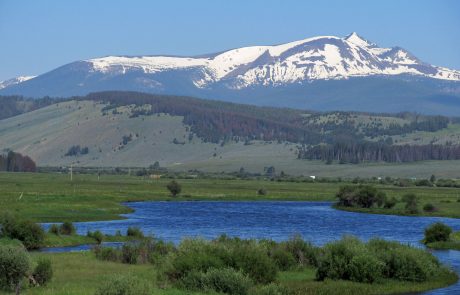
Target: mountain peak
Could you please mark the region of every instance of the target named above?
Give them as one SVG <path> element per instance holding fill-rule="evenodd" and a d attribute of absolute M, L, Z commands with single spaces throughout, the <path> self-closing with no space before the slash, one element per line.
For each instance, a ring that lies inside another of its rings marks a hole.
<path fill-rule="evenodd" d="M 345 37 L 345 40 L 359 46 L 364 47 L 372 47 L 377 45 L 367 40 L 359 35 L 355 32 L 352 32 L 352 33 Z"/>

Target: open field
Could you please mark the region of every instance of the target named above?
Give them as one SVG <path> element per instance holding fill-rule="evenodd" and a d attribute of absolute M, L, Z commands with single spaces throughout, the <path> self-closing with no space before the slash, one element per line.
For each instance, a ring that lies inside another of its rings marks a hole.
<path fill-rule="evenodd" d="M 76 174 L 71 182 L 68 175 L 55 173 L 0 173 L 0 208 L 14 212 L 22 217 L 42 222 L 83 221 L 116 219 L 120 218 L 119 214 L 128 213 L 130 209 L 122 205 L 121 202 L 152 200 L 285 200 L 312 201 L 334 201 L 336 192 L 343 183 L 323 183 L 281 182 L 265 180 L 188 179 L 177 180 L 182 186 L 182 195 L 175 199 L 171 198 L 166 188 L 169 179 L 160 179 L 154 180 L 148 178 L 124 175 L 102 175 L 98 181 L 98 175 L 90 174 Z M 443 216 L 460 218 L 460 189 L 452 188 L 424 187 L 402 187 L 377 185 L 390 197 L 395 196 L 399 198 L 406 193 L 414 193 L 420 198 L 420 209 L 426 203 L 432 203 L 438 210 L 432 213 L 419 213 L 428 216 Z M 402 214 L 403 203 L 398 203 L 395 208 L 390 210 L 378 209 L 371 209 L 371 213 Z M 261 188 L 267 189 L 267 195 L 259 196 L 256 191 Z"/>

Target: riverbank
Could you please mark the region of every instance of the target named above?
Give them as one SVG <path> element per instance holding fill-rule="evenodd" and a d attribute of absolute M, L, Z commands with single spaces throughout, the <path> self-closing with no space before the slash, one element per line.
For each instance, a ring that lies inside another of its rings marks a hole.
<path fill-rule="evenodd" d="M 305 182 L 271 181 L 265 178 L 248 180 L 238 179 L 176 179 L 182 185 L 182 193 L 176 198 L 171 198 L 166 186 L 170 179 L 155 179 L 125 175 L 115 175 L 75 174 L 72 182 L 67 174 L 51 173 L 0 173 L 0 208 L 7 208 L 24 218 L 39 222 L 88 221 L 113 220 L 124 218 L 119 214 L 131 213 L 131 209 L 123 204 L 124 202 L 143 201 L 178 201 L 182 200 L 193 201 L 199 200 L 230 201 L 335 201 L 335 193 L 347 182 Z M 427 187 L 399 187 L 392 185 L 384 185 L 376 184 L 377 188 L 385 192 L 387 196 L 400 198 L 405 193 L 415 193 L 419 198 L 421 207 L 428 202 L 436 206 L 436 211 L 429 213 L 421 212 L 415 216 L 438 216 L 460 218 L 459 190 L 455 188 Z M 403 215 L 402 204 L 397 204 L 395 208 L 386 210 L 374 209 L 363 211 L 351 208 L 356 212 Z M 265 194 L 257 193 L 262 188 Z"/>
<path fill-rule="evenodd" d="M 53 268 L 54 276 L 51 282 L 46 286 L 28 289 L 24 294 L 37 295 L 65 294 L 74 295 L 93 294 L 100 285 L 114 274 L 121 276 L 134 276 L 142 280 L 149 282 L 155 295 L 182 295 L 191 294 L 195 295 L 208 294 L 200 291 L 195 292 L 177 288 L 170 284 L 164 285 L 161 281 L 161 267 L 149 263 L 141 264 L 125 264 L 114 262 L 97 260 L 93 252 L 78 252 L 76 253 L 56 253 L 52 254 L 38 253 L 30 254 L 35 262 L 43 258 L 50 258 Z M 385 280 L 373 283 L 362 283 L 340 280 L 316 281 L 317 267 L 306 267 L 301 269 L 288 271 L 280 271 L 273 282 L 289 291 L 289 295 L 305 295 L 328 294 L 334 295 L 345 294 L 364 295 L 371 294 L 401 294 L 425 291 L 445 287 L 455 283 L 458 278 L 453 272 L 444 271 L 424 282 L 406 282 L 394 280 Z"/>
<path fill-rule="evenodd" d="M 460 232 L 455 232 L 450 235 L 450 240 L 448 241 L 442 241 L 430 243 L 426 244 L 427 247 L 431 249 L 438 250 L 455 250 L 460 251 Z"/>

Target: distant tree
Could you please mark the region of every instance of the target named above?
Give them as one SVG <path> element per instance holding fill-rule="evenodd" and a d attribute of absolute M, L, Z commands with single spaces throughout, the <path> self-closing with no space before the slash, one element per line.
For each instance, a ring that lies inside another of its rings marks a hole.
<path fill-rule="evenodd" d="M 412 193 L 408 193 L 410 194 L 405 194 L 402 198 L 402 200 L 406 203 L 405 207 L 407 212 L 411 214 L 415 214 L 418 213 L 418 200 L 416 195 Z"/>
<path fill-rule="evenodd" d="M 436 182 L 436 178 L 434 174 L 432 176 L 431 174 L 430 181 L 430 182 L 434 184 Z"/>
<path fill-rule="evenodd" d="M 182 189 L 180 184 L 174 180 L 171 181 L 171 182 L 167 184 L 167 188 L 170 192 L 173 197 L 175 197 L 180 193 Z"/>

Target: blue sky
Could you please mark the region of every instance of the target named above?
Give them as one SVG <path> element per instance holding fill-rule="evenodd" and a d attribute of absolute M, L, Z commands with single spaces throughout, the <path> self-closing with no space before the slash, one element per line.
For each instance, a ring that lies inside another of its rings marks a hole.
<path fill-rule="evenodd" d="M 306 1 L 234 0 L 230 1 L 208 0 L 182 1 L 174 0 L 154 1 L 50 0 L 0 0 L 0 80 L 22 75 L 38 75 L 72 61 L 108 55 L 145 55 L 164 54 L 191 55 L 215 52 L 248 45 L 266 45 L 282 43 L 319 35 L 329 35 L 344 36 L 354 31 L 381 46 L 402 46 L 424 61 L 437 65 L 460 69 L 460 1 L 453 0 L 413 1 L 396 0 L 376 1 Z"/>

